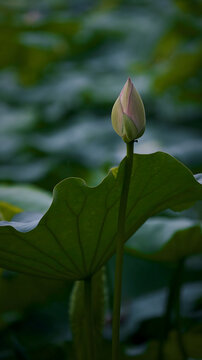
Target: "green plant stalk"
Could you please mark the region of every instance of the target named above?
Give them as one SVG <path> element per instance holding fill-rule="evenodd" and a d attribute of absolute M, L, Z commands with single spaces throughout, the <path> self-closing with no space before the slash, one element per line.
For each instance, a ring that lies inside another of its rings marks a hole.
<path fill-rule="evenodd" d="M 130 181 L 132 171 L 133 157 L 133 141 L 127 144 L 127 153 L 125 165 L 123 184 L 120 201 L 119 213 L 118 218 L 118 232 L 116 248 L 116 254 L 115 277 L 114 293 L 113 310 L 113 315 L 112 338 L 112 360 L 118 360 L 119 356 L 120 327 L 120 315 L 121 299 L 122 279 L 123 257 L 124 252 L 125 232 L 125 227 L 127 204 Z"/>
<path fill-rule="evenodd" d="M 171 324 L 171 316 L 173 305 L 175 295 L 176 291 L 176 277 L 178 270 L 178 265 L 172 276 L 168 292 L 168 296 L 167 297 L 165 313 L 163 319 L 163 326 L 162 333 L 159 345 L 158 354 L 158 360 L 163 360 L 164 358 L 164 350 L 163 352 L 164 342 L 166 341 Z"/>
<path fill-rule="evenodd" d="M 162 336 L 159 344 L 158 355 L 158 360 L 163 360 L 164 358 L 164 352 L 163 350 L 164 344 L 167 338 L 169 331 L 171 327 L 171 317 L 173 308 L 176 303 L 176 326 L 178 334 L 178 339 L 179 347 L 183 357 L 183 360 L 187 359 L 185 353 L 181 336 L 180 323 L 180 292 L 181 288 L 182 276 L 184 265 L 184 260 L 180 260 L 177 264 L 176 268 L 172 277 L 169 289 L 166 307 L 165 313 L 163 321 L 163 325 Z"/>
<path fill-rule="evenodd" d="M 107 285 L 108 301 L 108 306 L 111 313 L 113 309 L 113 281 L 110 271 L 110 266 L 109 261 L 106 265 L 106 271 Z"/>
<path fill-rule="evenodd" d="M 181 316 L 180 312 L 181 298 L 181 291 L 182 279 L 182 275 L 184 268 L 184 259 L 181 259 L 178 266 L 179 270 L 179 285 L 177 290 L 176 299 L 176 326 L 178 339 L 178 343 L 179 347 L 182 357 L 183 360 L 187 360 L 188 358 L 184 344 L 181 328 Z"/>
<path fill-rule="evenodd" d="M 92 305 L 92 278 L 89 278 L 84 280 L 84 297 L 86 313 L 85 322 L 85 328 L 86 334 L 84 334 L 86 339 L 87 357 L 88 360 L 95 360 L 94 338 L 94 326 L 93 322 Z"/>

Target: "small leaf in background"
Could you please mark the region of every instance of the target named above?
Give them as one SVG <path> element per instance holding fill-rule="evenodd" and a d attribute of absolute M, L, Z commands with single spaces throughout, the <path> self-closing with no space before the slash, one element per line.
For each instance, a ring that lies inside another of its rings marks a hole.
<path fill-rule="evenodd" d="M 18 207 L 12 205 L 8 203 L 0 201 L 0 221 L 3 220 L 10 221 L 13 217 L 15 215 L 18 213 L 22 212 L 23 210 Z"/>
<path fill-rule="evenodd" d="M 125 249 L 126 252 L 132 255 L 150 260 L 165 262 L 176 262 L 185 257 L 202 253 L 202 226 L 198 221 L 185 218 L 172 218 L 161 217 L 157 218 L 152 218 L 147 221 L 142 228 L 137 231 L 126 244 Z"/>
<path fill-rule="evenodd" d="M 46 212 L 49 207 L 51 203 L 51 195 L 46 191 L 30 185 L 8 185 L 0 184 L 0 203 L 5 202 L 15 207 L 22 209 L 24 211 L 31 211 Z"/>

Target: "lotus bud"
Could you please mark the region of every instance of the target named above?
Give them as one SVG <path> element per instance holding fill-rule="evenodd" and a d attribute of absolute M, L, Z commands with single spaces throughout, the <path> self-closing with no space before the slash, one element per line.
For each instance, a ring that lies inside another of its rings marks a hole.
<path fill-rule="evenodd" d="M 139 94 L 135 88 L 130 78 L 129 77 L 123 88 L 119 96 L 113 106 L 112 111 L 111 117 L 112 121 L 112 125 L 114 129 L 117 133 L 127 143 L 133 141 L 138 138 L 142 136 L 145 130 L 146 121 L 145 114 L 144 106 L 141 98 Z"/>

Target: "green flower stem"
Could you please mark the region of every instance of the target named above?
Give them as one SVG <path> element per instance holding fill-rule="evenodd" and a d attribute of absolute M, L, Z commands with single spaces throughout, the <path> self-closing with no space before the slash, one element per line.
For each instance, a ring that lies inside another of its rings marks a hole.
<path fill-rule="evenodd" d="M 127 204 L 130 181 L 132 171 L 133 157 L 133 141 L 127 144 L 127 155 L 125 165 L 123 184 L 120 201 L 119 213 L 118 218 L 118 232 L 116 250 L 116 255 L 115 278 L 114 294 L 113 311 L 113 316 L 112 339 L 112 360 L 118 360 L 119 356 L 119 349 L 120 327 L 120 314 L 121 298 L 122 278 L 123 256 L 124 252 L 125 232 L 125 227 Z"/>
<path fill-rule="evenodd" d="M 85 323 L 85 328 L 86 334 L 84 334 L 86 339 L 87 357 L 88 360 L 95 360 L 94 341 L 94 326 L 93 322 L 92 305 L 92 278 L 89 278 L 84 280 L 84 297 L 86 314 Z"/>

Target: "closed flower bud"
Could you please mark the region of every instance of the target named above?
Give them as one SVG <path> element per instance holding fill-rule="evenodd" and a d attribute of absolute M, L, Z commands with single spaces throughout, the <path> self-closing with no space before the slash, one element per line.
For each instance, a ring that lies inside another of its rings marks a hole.
<path fill-rule="evenodd" d="M 127 143 L 133 141 L 138 138 L 142 136 L 145 130 L 146 121 L 145 114 L 144 106 L 140 96 L 134 86 L 130 78 L 129 77 L 123 88 L 119 96 L 113 106 L 111 115 L 112 121 L 112 125 L 114 129 L 117 133 Z"/>

